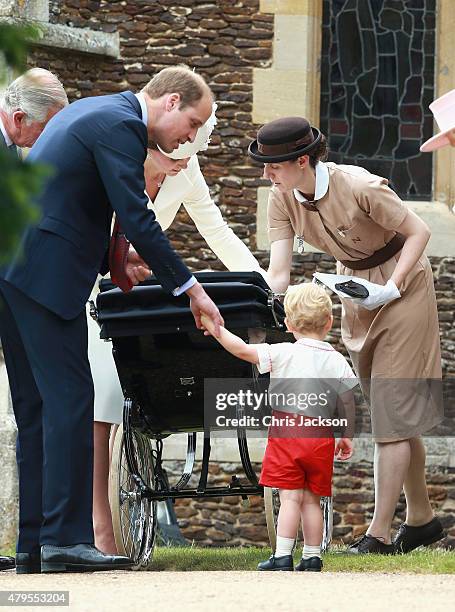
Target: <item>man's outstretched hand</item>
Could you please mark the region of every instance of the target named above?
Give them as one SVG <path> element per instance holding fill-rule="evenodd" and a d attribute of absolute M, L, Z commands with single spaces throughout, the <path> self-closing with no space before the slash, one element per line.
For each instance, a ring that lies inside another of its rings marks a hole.
<path fill-rule="evenodd" d="M 150 277 L 151 271 L 147 265 L 144 261 L 132 247 L 130 247 L 128 254 L 126 269 L 126 273 L 133 284 L 136 285 Z"/>
<path fill-rule="evenodd" d="M 204 314 L 207 318 L 211 320 L 214 326 L 214 335 L 218 338 L 220 331 L 220 325 L 224 325 L 224 321 L 217 307 L 202 287 L 197 281 L 191 288 L 186 291 L 187 294 L 190 298 L 190 307 L 194 317 L 197 329 L 203 329 L 203 326 L 201 322 L 201 316 Z"/>

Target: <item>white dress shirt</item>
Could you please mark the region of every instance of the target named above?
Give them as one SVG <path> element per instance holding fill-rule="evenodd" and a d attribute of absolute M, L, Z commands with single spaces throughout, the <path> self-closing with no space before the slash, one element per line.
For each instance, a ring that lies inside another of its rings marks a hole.
<path fill-rule="evenodd" d="M 309 416 L 333 417 L 338 396 L 355 387 L 359 382 L 344 356 L 333 348 L 329 343 L 311 338 L 304 337 L 293 343 L 289 342 L 273 344 L 266 343 L 250 345 L 257 349 L 259 359 L 258 368 L 260 373 L 270 373 L 269 397 L 273 408 L 284 412 L 297 413 L 302 412 Z M 314 401 L 305 403 L 311 394 Z"/>

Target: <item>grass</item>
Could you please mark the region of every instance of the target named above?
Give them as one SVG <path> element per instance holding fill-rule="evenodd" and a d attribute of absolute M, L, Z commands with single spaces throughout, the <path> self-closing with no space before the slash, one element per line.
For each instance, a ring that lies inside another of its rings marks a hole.
<path fill-rule="evenodd" d="M 455 574 L 455 551 L 451 551 L 437 548 L 414 551 L 406 555 L 396 555 L 392 556 L 372 555 L 350 556 L 343 554 L 343 548 L 335 548 L 323 556 L 325 570 L 331 572 L 345 572 L 401 574 Z M 192 546 L 188 547 L 155 547 L 152 562 L 148 571 L 255 571 L 258 563 L 268 558 L 271 553 L 269 548 L 244 547 L 222 548 L 206 548 Z M 2 554 L 14 556 L 14 549 L 2 551 Z M 300 548 L 295 554 L 294 558 L 296 563 L 301 553 Z"/>
<path fill-rule="evenodd" d="M 404 555 L 385 556 L 381 555 L 369 555 L 353 556 L 343 554 L 343 548 L 332 550 L 323 556 L 325 570 L 333 572 L 367 572 L 425 574 L 450 574 L 455 573 L 455 552 L 441 549 L 429 549 L 417 551 Z M 183 548 L 171 547 L 157 547 L 154 552 L 153 559 L 148 571 L 249 571 L 256 570 L 258 562 L 267 559 L 271 553 L 269 548 L 240 547 L 232 548 L 212 548 L 190 547 Z M 299 559 L 302 550 L 298 550 L 295 555 L 295 562 Z"/>

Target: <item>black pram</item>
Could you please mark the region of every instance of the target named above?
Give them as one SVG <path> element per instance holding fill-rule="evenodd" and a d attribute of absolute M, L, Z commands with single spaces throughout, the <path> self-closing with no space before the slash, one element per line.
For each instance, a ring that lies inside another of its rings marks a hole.
<path fill-rule="evenodd" d="M 123 293 L 108 281 L 102 281 L 96 305 L 92 310 L 101 328 L 101 339 L 112 339 L 114 358 L 125 399 L 124 404 L 123 430 L 118 430 L 114 446 L 110 484 L 110 495 L 116 540 L 119 551 L 131 556 L 138 565 L 148 565 L 153 550 L 156 528 L 156 501 L 180 497 L 214 497 L 238 495 L 246 500 L 249 495 L 263 495 L 264 491 L 250 462 L 245 429 L 237 428 L 240 458 L 246 480 L 233 476 L 230 486 L 216 487 L 207 485 L 211 444 L 210 431 L 204 428 L 204 378 L 256 378 L 257 374 L 252 367 L 227 353 L 215 340 L 196 328 L 187 296 L 170 297 L 153 278 L 135 287 L 130 293 Z M 284 312 L 282 304 L 258 272 L 202 272 L 195 275 L 219 308 L 227 328 L 247 340 L 249 328 L 266 330 L 268 342 L 281 342 L 290 338 L 284 336 Z M 171 486 L 162 467 L 163 438 L 175 433 L 188 433 L 186 464 L 179 481 Z M 204 431 L 201 474 L 196 488 L 186 487 L 192 473 L 195 459 L 197 431 Z M 265 494 L 268 529 L 273 548 L 278 495 L 270 489 Z"/>

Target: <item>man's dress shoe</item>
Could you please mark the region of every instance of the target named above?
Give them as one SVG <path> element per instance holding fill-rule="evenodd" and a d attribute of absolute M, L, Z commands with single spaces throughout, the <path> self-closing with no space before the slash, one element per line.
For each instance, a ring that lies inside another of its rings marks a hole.
<path fill-rule="evenodd" d="M 32 574 L 41 573 L 41 560 L 40 553 L 16 553 L 16 574 Z"/>
<path fill-rule="evenodd" d="M 41 548 L 41 573 L 64 572 L 86 572 L 129 569 L 135 564 L 127 557 L 116 555 L 104 554 L 92 545 L 86 544 L 79 544 L 75 545 L 65 546 L 43 545 Z"/>
<path fill-rule="evenodd" d="M 438 518 L 434 517 L 430 522 L 420 526 L 410 526 L 405 523 L 402 523 L 393 541 L 396 551 L 400 553 L 407 553 L 421 546 L 426 546 L 444 538 L 445 534 L 441 523 Z"/>
<path fill-rule="evenodd" d="M 13 557 L 5 556 L 0 556 L 0 570 L 3 570 L 14 569 L 15 565 L 15 561 Z"/>

